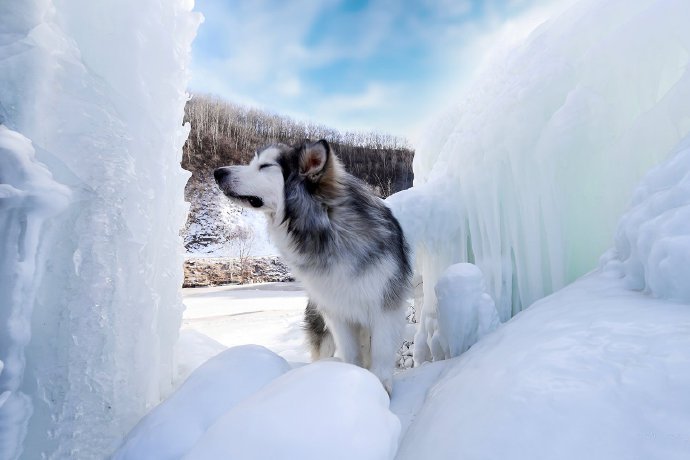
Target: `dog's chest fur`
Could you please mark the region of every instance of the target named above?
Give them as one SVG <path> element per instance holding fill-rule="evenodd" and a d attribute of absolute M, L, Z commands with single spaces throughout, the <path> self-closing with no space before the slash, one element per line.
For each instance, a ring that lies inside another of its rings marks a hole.
<path fill-rule="evenodd" d="M 385 258 L 365 267 L 356 267 L 350 253 L 339 254 L 331 254 L 326 264 L 322 257 L 301 253 L 295 250 L 293 242 L 284 225 L 280 226 L 269 225 L 270 235 L 297 279 L 301 281 L 309 295 L 319 306 L 324 311 L 356 324 L 369 324 L 371 320 L 371 313 L 380 311 L 383 300 L 385 286 L 395 269 L 395 265 L 392 260 Z"/>
<path fill-rule="evenodd" d="M 370 324 L 372 314 L 379 314 L 386 304 L 387 290 L 396 288 L 393 284 L 401 269 L 399 258 L 396 251 L 403 244 L 399 230 L 389 211 L 378 198 L 362 195 L 362 191 L 349 189 L 350 195 L 335 206 L 325 210 L 318 216 L 308 216 L 309 224 L 290 222 L 282 215 L 269 220 L 269 234 L 298 280 L 302 281 L 308 294 L 324 311 L 353 323 Z M 292 219 L 300 219 L 306 216 L 296 215 Z"/>

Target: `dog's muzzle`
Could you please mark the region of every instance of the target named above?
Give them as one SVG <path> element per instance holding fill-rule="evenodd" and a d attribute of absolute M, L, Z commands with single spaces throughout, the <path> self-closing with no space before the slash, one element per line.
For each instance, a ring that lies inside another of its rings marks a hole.
<path fill-rule="evenodd" d="M 224 187 L 224 183 L 230 174 L 230 168 L 226 167 L 222 167 L 214 170 L 214 177 L 219 187 L 228 197 L 236 199 L 243 200 L 247 201 L 252 207 L 257 208 L 262 207 L 264 203 L 262 199 L 256 196 L 244 195 L 239 195 L 235 193 L 230 189 Z"/>

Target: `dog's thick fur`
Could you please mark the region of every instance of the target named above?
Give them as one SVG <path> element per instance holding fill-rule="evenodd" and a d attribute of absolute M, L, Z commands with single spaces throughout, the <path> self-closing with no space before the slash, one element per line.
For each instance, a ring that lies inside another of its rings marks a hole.
<path fill-rule="evenodd" d="M 291 147 L 281 144 L 272 145 L 257 153 L 249 165 L 222 167 L 214 172 L 217 183 L 226 196 L 242 205 L 264 211 L 267 216 L 269 233 L 294 274 L 304 285 L 310 299 L 305 312 L 306 330 L 314 359 L 336 356 L 346 362 L 368 367 L 381 380 L 387 391 L 391 391 L 395 352 L 400 345 L 405 320 L 404 301 L 408 296 L 412 274 L 408 247 L 399 224 L 383 201 L 372 194 L 364 183 L 346 172 L 326 140 Z M 370 343 L 362 343 L 362 337 L 370 337 Z M 362 352 L 362 347 L 370 350 L 370 357 Z"/>

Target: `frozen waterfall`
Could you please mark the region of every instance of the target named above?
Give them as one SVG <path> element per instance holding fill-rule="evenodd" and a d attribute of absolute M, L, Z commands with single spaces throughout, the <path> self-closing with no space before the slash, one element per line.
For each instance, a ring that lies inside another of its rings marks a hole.
<path fill-rule="evenodd" d="M 600 255 L 613 244 L 614 230 L 642 175 L 666 156 L 690 131 L 690 27 L 690 3 L 682 0 L 582 0 L 537 28 L 522 45 L 490 60 L 479 73 L 455 111 L 430 126 L 415 156 L 415 187 L 389 199 L 416 250 L 418 270 L 423 271 L 424 303 L 415 350 L 416 362 L 436 358 L 431 349 L 437 316 L 434 286 L 446 267 L 458 262 L 472 262 L 481 269 L 503 322 L 539 299 L 596 267 Z"/>
<path fill-rule="evenodd" d="M 161 2 L 145 0 L 106 1 L 66 0 L 31 0 L 0 2 L 0 224 L 0 362 L 0 458 L 100 458 L 112 451 L 126 431 L 171 388 L 173 349 L 181 319 L 182 251 L 178 233 L 186 215 L 183 190 L 187 175 L 180 168 L 181 148 L 189 130 L 182 125 L 190 46 L 200 19 L 187 0 Z"/>

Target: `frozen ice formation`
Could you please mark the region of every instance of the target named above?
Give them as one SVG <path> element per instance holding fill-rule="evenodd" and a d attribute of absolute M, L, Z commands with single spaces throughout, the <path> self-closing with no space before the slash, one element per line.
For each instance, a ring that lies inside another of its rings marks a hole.
<path fill-rule="evenodd" d="M 670 158 L 651 170 L 643 179 L 634 194 L 630 210 L 622 217 L 617 229 L 614 249 L 603 256 L 602 261 L 605 268 L 612 270 L 625 277 L 626 284 L 629 288 L 647 291 L 657 297 L 685 302 L 690 302 L 690 135 L 675 149 Z"/>
<path fill-rule="evenodd" d="M 104 458 L 147 410 L 170 391 L 174 362 L 173 351 L 181 319 L 182 244 L 178 233 L 187 213 L 182 193 L 187 176 L 180 168 L 181 149 L 189 128 L 182 126 L 190 45 L 200 20 L 187 0 L 160 2 L 152 0 L 67 1 L 0 1 L 0 143 L 0 202 L 2 259 L 0 263 L 0 357 L 5 366 L 0 377 L 0 458 Z"/>
<path fill-rule="evenodd" d="M 434 360 L 446 359 L 458 356 L 464 352 L 485 335 L 497 328 L 500 323 L 493 299 L 485 292 L 483 273 L 474 265 L 467 263 L 453 264 L 446 269 L 436 285 L 435 290 L 438 306 L 438 346 L 442 354 L 437 352 L 435 346 L 431 346 Z M 432 337 L 431 344 L 436 341 Z"/>
<path fill-rule="evenodd" d="M 448 265 L 464 261 L 476 264 L 485 275 L 487 291 L 494 300 L 501 320 L 505 321 L 539 299 L 595 268 L 600 255 L 611 245 L 618 221 L 643 174 L 662 160 L 690 133 L 690 51 L 690 2 L 678 0 L 599 1 L 582 0 L 537 28 L 523 44 L 490 61 L 480 71 L 457 109 L 431 126 L 418 146 L 414 164 L 415 186 L 388 199 L 417 254 L 417 269 L 423 273 L 424 301 L 416 310 L 421 325 L 436 306 L 434 287 Z M 686 245 L 675 232 L 683 225 L 684 210 L 658 217 L 656 225 L 670 233 L 645 253 L 645 226 L 636 237 L 643 257 L 654 259 L 643 285 L 653 292 L 672 292 L 672 297 L 687 298 L 678 280 L 688 271 L 672 273 L 670 267 L 682 264 L 686 253 L 675 250 Z M 427 343 L 415 343 L 415 354 L 423 360 L 433 355 Z M 642 288 L 639 275 L 633 275 L 635 263 L 626 264 L 631 284 Z M 619 236 L 617 246 L 624 245 Z"/>
<path fill-rule="evenodd" d="M 41 251 L 43 228 L 47 220 L 64 210 L 69 203 L 71 194 L 68 188 L 56 182 L 46 167 L 37 161 L 30 141 L 20 134 L 0 124 L 0 228 L 0 247 L 2 256 L 0 260 L 0 458 L 13 458 L 21 452 L 21 447 L 33 409 L 32 395 L 22 386 L 26 364 L 25 349 L 31 338 L 31 322 L 37 289 L 41 283 L 43 274 L 41 270 L 46 254 Z"/>

